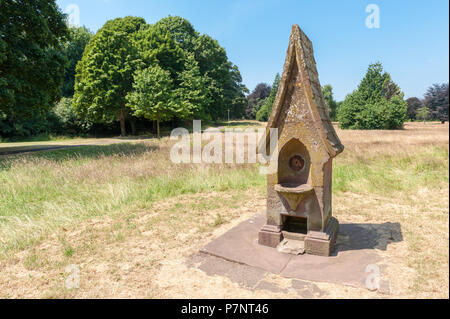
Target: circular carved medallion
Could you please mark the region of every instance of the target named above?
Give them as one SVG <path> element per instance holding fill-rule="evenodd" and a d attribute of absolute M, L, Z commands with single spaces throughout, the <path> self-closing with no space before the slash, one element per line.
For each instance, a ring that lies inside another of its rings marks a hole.
<path fill-rule="evenodd" d="M 305 164 L 305 160 L 300 156 L 298 155 L 294 155 L 296 156 L 291 157 L 289 161 L 289 167 L 295 171 L 299 171 L 302 170 Z"/>

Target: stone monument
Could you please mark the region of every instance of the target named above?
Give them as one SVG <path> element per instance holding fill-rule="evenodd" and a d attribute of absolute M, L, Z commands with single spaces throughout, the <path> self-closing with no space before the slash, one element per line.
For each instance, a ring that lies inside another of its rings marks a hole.
<path fill-rule="evenodd" d="M 277 172 L 267 174 L 267 221 L 260 231 L 258 240 L 259 244 L 272 247 L 277 247 L 279 251 L 294 254 L 301 254 L 305 253 L 329 257 L 337 236 L 339 224 L 336 218 L 332 217 L 332 159 L 343 151 L 344 147 L 338 137 L 329 118 L 327 108 L 322 95 L 311 42 L 297 25 L 293 25 L 282 76 L 274 105 L 267 127 L 265 136 L 261 141 L 268 149 L 270 128 L 278 128 L 278 155 Z"/>

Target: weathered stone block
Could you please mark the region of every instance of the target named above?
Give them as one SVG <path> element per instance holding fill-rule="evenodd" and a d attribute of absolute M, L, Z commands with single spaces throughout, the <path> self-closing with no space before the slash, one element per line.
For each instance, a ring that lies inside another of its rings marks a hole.
<path fill-rule="evenodd" d="M 272 247 L 275 249 L 282 240 L 282 235 L 281 230 L 279 226 L 268 225 L 264 225 L 266 226 L 263 226 L 258 235 L 258 243 L 261 245 Z"/>
<path fill-rule="evenodd" d="M 339 224 L 336 218 L 331 218 L 326 228 L 325 232 L 309 232 L 305 239 L 305 249 L 306 253 L 314 255 L 325 256 L 330 256 L 334 248 L 336 241 L 339 229 Z"/>

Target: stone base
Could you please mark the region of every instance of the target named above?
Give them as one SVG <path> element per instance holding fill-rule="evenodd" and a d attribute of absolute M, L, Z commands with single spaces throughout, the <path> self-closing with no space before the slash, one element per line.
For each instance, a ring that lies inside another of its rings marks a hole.
<path fill-rule="evenodd" d="M 339 223 L 336 218 L 332 217 L 326 227 L 324 232 L 313 231 L 309 231 L 306 236 L 302 234 L 297 234 L 303 238 L 296 238 L 296 234 L 281 231 L 281 227 L 272 225 L 264 225 L 259 232 L 258 237 L 258 244 L 274 248 L 281 248 L 280 245 L 284 238 L 295 240 L 304 240 L 304 251 L 308 254 L 322 256 L 330 256 L 333 250 L 337 237 L 339 229 Z M 295 236 L 291 239 L 289 235 Z M 287 252 L 287 250 L 280 250 L 283 252 Z M 294 254 L 298 254 L 297 250 Z"/>
<path fill-rule="evenodd" d="M 390 239 L 393 223 L 381 224 L 347 224 L 339 225 L 340 233 L 337 240 L 335 252 L 332 257 L 323 257 L 309 254 L 295 255 L 280 253 L 277 249 L 268 247 L 258 244 L 258 234 L 268 220 L 262 212 L 245 221 L 208 243 L 201 251 L 206 259 L 204 267 L 208 267 L 210 275 L 228 275 L 250 282 L 251 287 L 255 287 L 265 275 L 264 271 L 288 278 L 305 280 L 309 282 L 314 281 L 347 285 L 360 288 L 366 288 L 367 266 L 373 264 L 386 264 L 388 260 L 383 260 L 375 248 L 386 250 L 387 245 L 393 241 Z M 381 268 L 381 279 L 385 269 Z M 231 268 L 227 268 L 225 264 L 231 264 Z M 383 279 L 380 284 L 383 288 Z"/>
<path fill-rule="evenodd" d="M 258 243 L 261 245 L 276 248 L 282 240 L 282 236 L 281 229 L 279 226 L 269 225 L 265 224 L 261 229 L 258 234 Z"/>
<path fill-rule="evenodd" d="M 309 231 L 305 239 L 305 250 L 307 254 L 322 256 L 330 256 L 333 250 L 337 237 L 339 229 L 339 223 L 336 218 L 332 217 L 329 222 L 324 232 Z"/>

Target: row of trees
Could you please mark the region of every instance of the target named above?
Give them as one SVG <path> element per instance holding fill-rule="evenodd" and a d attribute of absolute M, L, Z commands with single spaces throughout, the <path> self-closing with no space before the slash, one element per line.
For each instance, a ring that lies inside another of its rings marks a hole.
<path fill-rule="evenodd" d="M 172 121 L 175 126 L 178 121 L 191 119 L 214 120 L 245 117 L 265 121 L 270 115 L 277 92 L 280 78 L 278 73 L 271 87 L 262 82 L 248 96 L 238 68 L 228 60 L 225 49 L 214 39 L 198 32 L 187 20 L 179 17 L 167 17 L 151 25 L 140 17 L 127 17 L 110 20 L 94 35 L 85 28 L 68 28 L 65 16 L 53 0 L 32 0 L 28 1 L 0 0 L 0 137 L 21 137 L 47 132 L 62 134 L 73 134 L 102 132 L 111 133 L 118 131 L 125 135 L 129 127 L 134 135 L 139 125 L 154 125 L 159 135 L 159 122 Z M 429 88 L 423 99 L 411 98 L 405 102 L 400 88 L 383 69 L 380 63 L 372 64 L 357 89 L 342 102 L 335 102 L 330 84 L 321 89 L 332 120 L 339 120 L 342 128 L 363 129 L 398 129 L 406 119 L 428 119 L 444 121 L 448 119 L 448 84 L 434 85 Z"/>
<path fill-rule="evenodd" d="M 412 97 L 406 100 L 407 104 L 407 117 L 411 120 L 437 120 L 443 122 L 447 121 L 449 118 L 449 86 L 448 82 L 443 84 L 435 84 L 428 88 L 422 100 L 416 97 Z"/>
<path fill-rule="evenodd" d="M 75 89 L 73 105 L 78 113 L 96 122 L 104 123 L 120 120 L 121 135 L 126 135 L 125 121 L 129 121 L 134 135 L 135 131 L 134 121 L 139 117 L 156 122 L 158 129 L 161 121 L 198 119 L 207 120 L 216 120 L 227 117 L 229 112 L 231 117 L 235 118 L 244 116 L 246 105 L 245 94 L 247 90 L 242 83 L 242 78 L 237 67 L 228 60 L 225 50 L 213 39 L 207 35 L 200 35 L 188 21 L 179 17 L 167 17 L 152 25 L 148 25 L 143 18 L 125 17 L 108 21 L 90 41 L 76 70 Z"/>
<path fill-rule="evenodd" d="M 449 99 L 448 101 L 449 89 L 448 84 L 435 84 L 428 89 L 423 100 L 414 97 L 404 101 L 404 95 L 400 88 L 391 78 L 390 74 L 384 71 L 381 63 L 370 64 L 358 88 L 350 94 L 341 102 L 335 102 L 333 95 L 333 89 L 331 85 L 322 86 L 322 92 L 331 120 L 340 122 L 340 127 L 346 129 L 400 129 L 406 120 L 424 120 L 428 119 L 444 121 L 448 120 Z M 246 117 L 250 119 L 256 119 L 260 121 L 266 121 L 270 115 L 279 84 L 279 76 L 278 73 L 272 88 L 264 83 L 260 83 L 247 97 Z"/>
<path fill-rule="evenodd" d="M 71 133 L 92 132 L 93 128 L 100 127 L 105 131 L 120 128 L 121 134 L 125 136 L 128 126 L 136 134 L 136 123 L 149 125 L 154 122 L 188 120 L 193 118 L 212 121 L 228 117 L 239 118 L 244 116 L 247 103 L 244 95 L 248 92 L 243 84 L 239 69 L 229 61 L 225 50 L 217 41 L 196 31 L 189 21 L 179 17 L 167 17 L 151 25 L 140 17 L 127 17 L 110 20 L 94 35 L 85 28 L 69 28 L 64 15 L 53 0 L 40 0 L 24 1 L 2 0 L 0 4 L 0 130 L 0 136 L 7 137 L 34 135 L 42 132 Z"/>
<path fill-rule="evenodd" d="M 370 65 L 366 75 L 357 89 L 342 102 L 335 102 L 333 95 L 333 90 L 332 86 L 328 84 L 322 87 L 322 94 L 327 107 L 330 118 L 333 122 L 339 120 L 342 128 L 361 129 L 392 129 L 399 128 L 404 122 L 406 111 L 406 104 L 403 100 L 403 94 L 400 89 L 391 79 L 390 75 L 384 71 L 380 63 Z M 254 90 L 247 97 L 247 104 L 246 114 L 247 118 L 262 121 L 267 121 L 272 109 L 278 88 L 280 78 L 277 74 L 272 88 L 264 83 L 258 84 Z"/>

